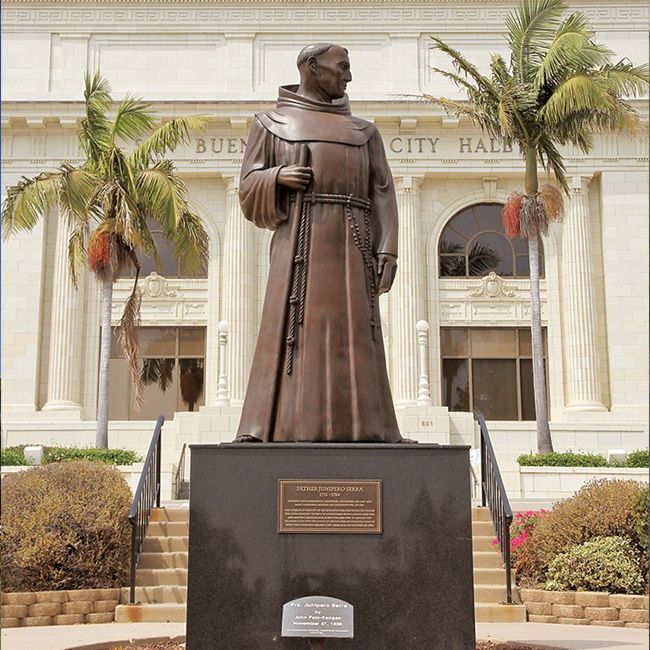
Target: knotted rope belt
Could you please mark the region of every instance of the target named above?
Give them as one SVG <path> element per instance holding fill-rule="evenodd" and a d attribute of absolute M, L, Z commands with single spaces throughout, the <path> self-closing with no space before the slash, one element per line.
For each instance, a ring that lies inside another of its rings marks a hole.
<path fill-rule="evenodd" d="M 286 341 L 286 374 L 292 374 L 293 354 L 297 339 L 297 327 L 303 324 L 304 316 L 311 231 L 311 218 L 312 206 L 317 203 L 342 205 L 347 222 L 351 230 L 354 242 L 362 256 L 366 277 L 366 284 L 369 302 L 371 332 L 374 341 L 376 332 L 375 311 L 377 289 L 372 254 L 372 235 L 370 225 L 370 201 L 353 195 L 344 195 L 312 192 L 303 196 L 296 252 L 293 262 L 293 278 L 290 297 L 289 298 Z M 352 208 L 363 210 L 363 218 L 366 236 L 362 236 L 357 218 Z"/>

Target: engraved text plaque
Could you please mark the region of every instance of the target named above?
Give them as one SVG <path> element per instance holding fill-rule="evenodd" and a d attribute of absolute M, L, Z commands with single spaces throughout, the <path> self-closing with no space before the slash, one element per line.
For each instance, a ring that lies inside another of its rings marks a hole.
<path fill-rule="evenodd" d="M 280 479 L 278 483 L 278 533 L 380 534 L 382 530 L 382 484 L 381 480 Z"/>

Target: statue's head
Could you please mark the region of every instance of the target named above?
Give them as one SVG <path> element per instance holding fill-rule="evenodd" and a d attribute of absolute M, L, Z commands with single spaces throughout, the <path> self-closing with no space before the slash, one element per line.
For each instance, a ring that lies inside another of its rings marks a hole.
<path fill-rule="evenodd" d="M 301 79 L 301 86 L 307 86 L 314 89 L 320 95 L 328 97 L 330 100 L 342 98 L 345 94 L 346 86 L 352 79 L 348 51 L 339 45 L 328 43 L 316 43 L 304 47 L 298 55 L 297 64 Z"/>

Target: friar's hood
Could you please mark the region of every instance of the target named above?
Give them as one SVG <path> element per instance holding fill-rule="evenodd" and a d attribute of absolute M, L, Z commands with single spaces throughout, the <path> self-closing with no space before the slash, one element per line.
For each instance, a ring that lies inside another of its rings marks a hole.
<path fill-rule="evenodd" d="M 347 95 L 331 103 L 318 101 L 297 94 L 298 85 L 289 85 L 279 87 L 279 95 L 276 108 L 255 115 L 264 127 L 274 135 L 286 141 L 295 142 L 305 141 L 312 142 L 331 142 L 357 146 L 365 144 L 371 137 L 375 128 L 372 123 L 352 116 Z"/>

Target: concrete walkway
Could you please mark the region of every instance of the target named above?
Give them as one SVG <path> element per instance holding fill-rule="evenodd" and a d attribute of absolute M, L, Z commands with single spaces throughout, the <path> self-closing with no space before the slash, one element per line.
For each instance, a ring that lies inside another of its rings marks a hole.
<path fill-rule="evenodd" d="M 185 636 L 185 623 L 114 623 L 108 624 L 13 628 L 1 630 L 2 650 L 70 650 L 80 648 L 84 650 L 104 650 L 110 644 L 123 643 L 141 639 L 167 640 Z M 541 648 L 560 648 L 568 650 L 649 650 L 648 629 L 642 629 L 528 623 L 478 623 L 477 628 L 477 638 L 482 640 L 505 641 L 517 641 Z"/>

